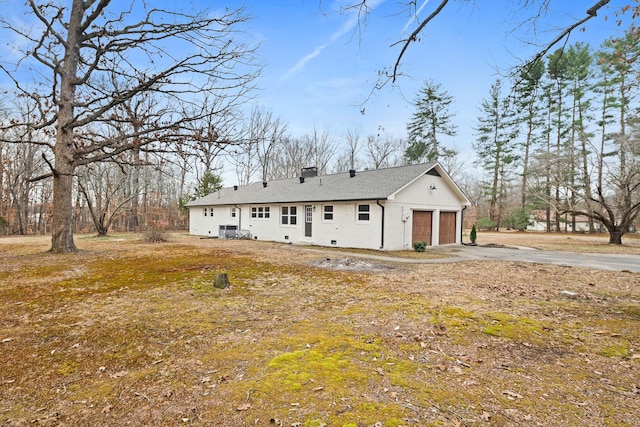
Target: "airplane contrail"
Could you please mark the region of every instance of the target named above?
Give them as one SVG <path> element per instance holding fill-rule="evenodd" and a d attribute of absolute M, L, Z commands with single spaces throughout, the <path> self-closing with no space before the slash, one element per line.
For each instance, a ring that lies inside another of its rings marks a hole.
<path fill-rule="evenodd" d="M 402 33 L 403 33 L 407 31 L 407 29 L 411 23 L 418 19 L 418 15 L 424 8 L 429 1 L 430 0 L 425 0 L 419 8 L 415 13 L 408 21 L 404 27 L 403 26 Z"/>

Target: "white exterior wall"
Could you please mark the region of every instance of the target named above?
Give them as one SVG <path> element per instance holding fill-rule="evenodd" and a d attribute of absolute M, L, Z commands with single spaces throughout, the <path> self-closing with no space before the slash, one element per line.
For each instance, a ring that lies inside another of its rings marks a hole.
<path fill-rule="evenodd" d="M 439 245 L 439 222 L 440 212 L 456 212 L 456 224 L 455 243 L 461 243 L 462 217 L 461 201 L 453 190 L 448 187 L 447 181 L 438 176 L 424 175 L 409 186 L 399 191 L 393 199 L 386 202 L 385 243 L 385 250 L 412 250 L 412 237 L 413 211 L 432 211 L 432 238 L 431 245 Z M 436 186 L 432 191 L 431 186 Z"/>
<path fill-rule="evenodd" d="M 286 243 L 359 248 L 380 249 L 382 209 L 373 201 L 364 201 L 360 202 L 311 203 L 312 211 L 312 237 L 305 237 L 305 204 L 263 205 L 243 205 L 236 209 L 236 218 L 231 218 L 231 208 L 227 206 L 213 206 L 213 218 L 210 213 L 212 207 L 207 207 L 207 217 L 204 216 L 204 207 L 190 207 L 189 233 L 195 235 L 217 237 L 220 225 L 238 225 L 240 229 L 249 231 L 252 237 L 261 240 L 274 241 Z M 281 223 L 281 206 L 291 207 L 295 206 L 297 210 L 295 225 Z M 251 218 L 251 207 L 269 208 L 269 218 Z M 369 205 L 369 221 L 358 221 L 357 205 Z M 333 206 L 333 220 L 324 220 L 324 207 L 327 205 Z"/>
<path fill-rule="evenodd" d="M 219 225 L 239 225 L 240 213 L 236 207 L 236 217 L 232 219 L 232 207 L 228 206 L 211 206 L 203 207 L 189 207 L 189 233 L 193 235 L 207 236 L 212 237 L 217 237 L 219 233 Z M 207 216 L 203 215 L 205 207 L 207 210 Z M 210 215 L 213 208 L 213 216 Z"/>
<path fill-rule="evenodd" d="M 356 203 L 323 203 L 271 205 L 271 220 L 249 219 L 249 229 L 255 239 L 297 244 L 380 249 L 381 209 L 374 203 L 360 202 Z M 281 224 L 281 206 L 297 207 L 296 225 Z M 368 204 L 370 208 L 370 221 L 357 221 L 357 204 Z M 311 237 L 305 236 L 305 206 L 311 206 L 312 230 Z M 333 220 L 324 220 L 324 205 L 333 206 Z M 248 213 L 251 208 L 247 207 Z"/>

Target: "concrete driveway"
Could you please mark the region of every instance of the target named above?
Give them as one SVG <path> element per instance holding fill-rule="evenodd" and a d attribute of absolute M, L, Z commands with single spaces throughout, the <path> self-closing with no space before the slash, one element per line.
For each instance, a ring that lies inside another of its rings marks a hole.
<path fill-rule="evenodd" d="M 438 263 L 448 263 L 475 260 L 496 260 L 525 262 L 549 264 L 617 271 L 628 271 L 640 273 L 640 256 L 636 255 L 612 254 L 593 254 L 538 250 L 527 247 L 505 247 L 485 246 L 445 245 L 447 246 L 431 247 L 427 250 L 437 253 L 445 254 L 450 256 L 443 258 L 416 260 L 418 259 L 386 256 L 382 253 L 378 255 L 347 252 L 341 252 L 340 255 L 355 258 L 363 258 L 388 262 L 421 264 Z M 327 253 L 321 249 L 307 249 L 306 250 L 322 253 Z"/>
<path fill-rule="evenodd" d="M 525 247 L 465 246 L 445 246 L 438 248 L 432 248 L 433 251 L 446 254 L 451 254 L 453 258 L 446 258 L 438 260 L 428 260 L 435 262 L 453 262 L 465 260 L 501 260 L 527 262 L 559 265 L 600 269 L 604 270 L 640 272 L 640 256 L 636 255 L 616 254 L 601 254 L 579 253 L 539 250 Z"/>

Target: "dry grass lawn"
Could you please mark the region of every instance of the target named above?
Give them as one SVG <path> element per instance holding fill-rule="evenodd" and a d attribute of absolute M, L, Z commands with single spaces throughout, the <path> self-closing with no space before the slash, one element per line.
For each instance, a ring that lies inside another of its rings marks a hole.
<path fill-rule="evenodd" d="M 349 255 L 335 251 L 323 253 L 266 242 L 205 240 L 176 234 L 165 244 L 146 244 L 139 235 L 103 237 L 77 236 L 78 254 L 48 255 L 49 239 L 40 237 L 0 239 L 0 423 L 9 426 L 191 426 L 447 426 L 637 426 L 640 419 L 640 274 L 513 262 L 465 262 L 445 264 L 401 264 L 345 260 Z M 626 238 L 624 247 L 610 247 L 603 238 L 480 233 L 478 243 L 512 244 L 573 251 L 640 253 L 639 241 Z M 232 286 L 223 290 L 212 288 L 214 275 L 228 273 Z M 339 265 L 358 269 L 335 269 L 327 258 Z"/>

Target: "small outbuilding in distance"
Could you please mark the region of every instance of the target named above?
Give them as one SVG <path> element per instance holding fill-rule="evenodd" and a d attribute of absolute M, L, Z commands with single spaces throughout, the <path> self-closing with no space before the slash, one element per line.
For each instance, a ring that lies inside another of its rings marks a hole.
<path fill-rule="evenodd" d="M 471 203 L 438 162 L 362 171 L 351 170 L 345 173 L 318 176 L 316 168 L 303 168 L 300 177 L 254 183 L 249 185 L 228 187 L 187 204 L 189 211 L 189 231 L 191 235 L 214 237 L 226 239 L 238 237 L 297 244 L 384 250 L 410 250 L 415 242 L 424 242 L 428 245 L 461 244 L 463 209 Z"/>

